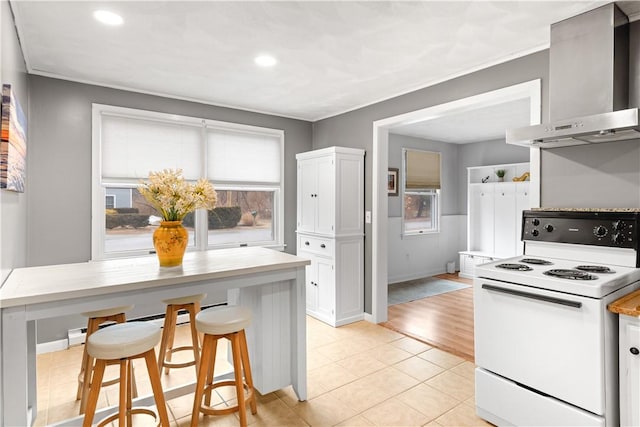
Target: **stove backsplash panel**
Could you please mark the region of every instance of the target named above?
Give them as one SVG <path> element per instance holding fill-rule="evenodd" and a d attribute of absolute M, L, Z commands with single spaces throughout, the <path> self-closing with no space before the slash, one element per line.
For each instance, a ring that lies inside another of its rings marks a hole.
<path fill-rule="evenodd" d="M 559 148 L 551 150 L 541 150 L 541 206 L 552 208 L 640 208 L 640 139 L 627 141 Z"/>

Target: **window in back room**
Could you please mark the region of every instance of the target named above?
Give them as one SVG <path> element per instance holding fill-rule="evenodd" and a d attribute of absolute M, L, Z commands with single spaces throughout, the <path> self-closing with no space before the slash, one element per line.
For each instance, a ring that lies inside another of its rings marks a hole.
<path fill-rule="evenodd" d="M 404 176 L 402 188 L 403 212 L 403 235 L 415 235 L 438 232 L 439 226 L 440 169 L 441 161 L 439 152 L 424 151 L 404 148 L 403 153 L 403 162 Z"/>

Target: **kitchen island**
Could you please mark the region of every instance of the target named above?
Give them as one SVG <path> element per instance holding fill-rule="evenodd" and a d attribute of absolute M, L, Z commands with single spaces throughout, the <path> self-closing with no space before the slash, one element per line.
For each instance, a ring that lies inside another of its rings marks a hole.
<path fill-rule="evenodd" d="M 306 331 L 305 308 L 305 267 L 310 261 L 291 255 L 264 248 L 250 247 L 186 253 L 182 267 L 160 268 L 155 256 L 14 269 L 0 289 L 2 376 L 0 396 L 0 426 L 30 426 L 37 412 L 36 361 L 36 320 L 51 318 L 122 305 L 133 304 L 220 290 L 227 290 L 229 304 L 246 306 L 252 310 L 253 320 L 247 331 L 247 338 L 256 389 L 263 394 L 291 385 L 301 401 L 306 400 Z M 164 391 L 168 399 L 191 392 L 193 384 Z"/>

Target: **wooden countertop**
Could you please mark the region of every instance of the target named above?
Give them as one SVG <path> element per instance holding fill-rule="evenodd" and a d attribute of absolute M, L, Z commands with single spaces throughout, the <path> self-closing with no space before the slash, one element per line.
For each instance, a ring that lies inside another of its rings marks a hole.
<path fill-rule="evenodd" d="M 608 305 L 609 311 L 620 314 L 631 316 L 640 317 L 640 289 L 639 289 L 615 301 Z"/>
<path fill-rule="evenodd" d="M 285 253 L 260 247 L 244 247 L 238 248 L 192 252 L 186 253 L 181 267 L 161 268 L 155 255 L 141 257 L 35 267 L 18 268 L 13 270 L 0 289 L 0 308 L 108 294 L 125 291 L 153 288 L 175 284 L 233 277 L 242 275 L 282 270 L 304 266 L 310 264 L 309 260 Z"/>

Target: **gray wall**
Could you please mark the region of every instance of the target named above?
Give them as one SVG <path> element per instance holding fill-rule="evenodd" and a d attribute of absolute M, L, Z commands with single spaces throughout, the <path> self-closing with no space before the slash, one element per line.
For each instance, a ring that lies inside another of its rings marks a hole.
<path fill-rule="evenodd" d="M 30 189 L 29 181 L 27 176 L 25 193 L 18 193 L 0 189 L 0 283 L 4 282 L 13 267 L 23 267 L 26 263 L 27 206 L 27 200 Z M 0 32 L 1 36 L 0 51 L 1 58 L 0 79 L 1 84 L 11 84 L 14 94 L 19 101 L 24 112 L 28 118 L 29 106 L 29 97 L 25 64 L 17 37 L 9 4 L 7 0 L 0 0 Z M 30 150 L 31 145 L 29 128 L 27 131 L 27 149 Z M 27 166 L 29 171 L 28 157 L 27 153 Z M 28 127 L 31 123 L 28 119 Z"/>
<path fill-rule="evenodd" d="M 535 79 L 542 79 L 542 93 L 543 117 L 547 117 L 548 95 L 548 51 L 545 50 L 463 76 L 432 86 L 360 109 L 313 123 L 313 149 L 337 145 L 366 149 L 367 154 L 365 161 L 365 210 L 372 210 L 372 159 L 373 121 L 464 98 Z M 371 224 L 366 224 L 365 235 L 370 238 L 365 238 L 365 310 L 371 314 Z"/>
<path fill-rule="evenodd" d="M 0 190 L 0 288 L 13 267 L 22 267 L 26 265 L 27 198 L 29 187 L 28 177 L 27 177 L 25 193 L 17 193 L 5 190 Z M 29 97 L 25 64 L 17 37 L 9 4 L 7 0 L 0 0 L 0 83 L 12 85 L 13 92 L 19 101 L 24 112 L 28 118 Z M 2 336 L 2 320 L 0 316 L 0 340 Z M 0 389 L 0 396 L 11 391 Z M 0 399 L 0 415 L 3 411 L 2 399 Z M 2 369 L 0 369 L 0 384 L 2 383 Z M 29 143 L 29 133 L 27 128 L 27 146 Z M 0 355 L 0 368 L 2 360 Z"/>
<path fill-rule="evenodd" d="M 91 254 L 91 104 L 98 103 L 280 129 L 285 131 L 285 193 L 284 232 L 287 252 L 295 253 L 296 196 L 296 167 L 295 154 L 311 150 L 311 123 L 303 121 L 177 100 L 38 76 L 28 76 L 31 95 L 29 171 L 27 261 L 30 266 L 88 261 Z M 84 320 L 78 316 L 67 319 L 56 319 L 38 324 L 38 341 L 42 342 L 66 338 L 66 329 L 83 325 Z M 155 307 L 138 308 L 131 316 L 163 311 L 162 305 Z"/>

